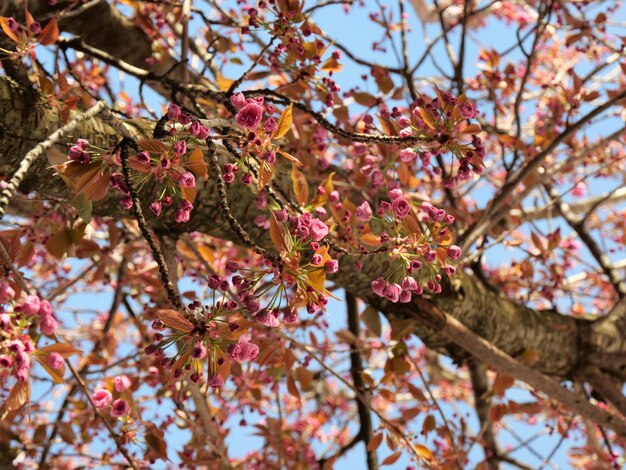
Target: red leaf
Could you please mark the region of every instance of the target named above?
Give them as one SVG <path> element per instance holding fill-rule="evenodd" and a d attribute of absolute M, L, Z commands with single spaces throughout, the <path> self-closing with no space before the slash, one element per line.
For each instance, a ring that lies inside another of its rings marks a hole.
<path fill-rule="evenodd" d="M 59 30 L 57 24 L 56 19 L 52 18 L 48 23 L 41 32 L 36 40 L 42 45 L 49 45 L 54 44 L 57 40 L 59 36 Z"/>
<path fill-rule="evenodd" d="M 169 309 L 161 309 L 156 312 L 158 319 L 162 321 L 165 325 L 174 330 L 186 333 L 190 332 L 194 329 L 194 325 L 188 320 L 179 312 Z"/>

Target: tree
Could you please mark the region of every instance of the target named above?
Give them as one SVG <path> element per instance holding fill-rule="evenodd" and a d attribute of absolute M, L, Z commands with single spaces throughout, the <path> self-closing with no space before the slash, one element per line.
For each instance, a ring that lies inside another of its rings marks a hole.
<path fill-rule="evenodd" d="M 624 106 L 626 95 L 619 3 L 554 0 L 363 2 L 345 0 L 203 1 L 29 1 L 8 0 L 0 5 L 2 75 L 0 79 L 0 172 L 4 177 L 0 207 L 1 302 L 0 375 L 2 390 L 1 462 L 26 468 L 127 467 L 164 466 L 168 460 L 192 468 L 338 468 L 357 448 L 370 469 L 402 462 L 433 468 L 533 467 L 556 456 L 580 468 L 621 468 L 626 437 L 626 285 L 624 281 Z M 375 36 L 368 55 L 357 42 L 344 44 L 325 30 L 330 14 Z M 243 449 L 232 441 L 255 431 L 262 444 Z M 556 446 L 534 448 L 534 438 L 551 442 L 544 429 L 559 435 Z M 518 437 L 520 454 L 500 443 Z M 522 421 L 529 426 L 521 438 L 512 428 Z"/>

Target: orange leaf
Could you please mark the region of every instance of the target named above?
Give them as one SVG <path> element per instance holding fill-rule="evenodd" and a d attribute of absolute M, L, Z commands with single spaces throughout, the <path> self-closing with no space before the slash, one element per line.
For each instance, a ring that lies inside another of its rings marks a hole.
<path fill-rule="evenodd" d="M 69 343 L 56 343 L 51 345 L 49 345 L 41 348 L 38 350 L 43 352 L 48 353 L 56 352 L 60 354 L 65 358 L 70 357 L 75 354 L 80 354 L 83 352 L 75 348 Z"/>
<path fill-rule="evenodd" d="M 50 375 L 53 380 L 54 384 L 61 384 L 66 382 L 63 377 L 65 369 L 64 365 L 58 369 L 54 369 L 47 364 L 45 357 L 40 358 L 36 357 L 37 360 L 44 369 Z"/>
<path fill-rule="evenodd" d="M 420 115 L 424 121 L 432 130 L 436 130 L 436 125 L 430 112 L 429 112 L 422 108 L 418 108 L 418 111 Z"/>
<path fill-rule="evenodd" d="M 192 204 L 195 200 L 197 194 L 197 190 L 196 186 L 190 187 L 182 187 L 183 186 L 180 187 L 183 198 L 187 200 Z"/>
<path fill-rule="evenodd" d="M 430 450 L 426 447 L 422 445 L 416 444 L 412 446 L 415 451 L 420 457 L 421 458 L 425 460 L 433 460 L 434 456 Z"/>
<path fill-rule="evenodd" d="M 497 376 L 493 384 L 492 389 L 493 393 L 497 395 L 504 395 L 505 391 L 509 388 L 513 386 L 515 381 L 514 377 L 507 374 L 500 373 Z"/>
<path fill-rule="evenodd" d="M 109 184 L 110 178 L 108 173 L 103 168 L 104 165 L 99 165 L 84 173 L 76 182 L 75 190 L 77 194 L 84 193 L 88 201 L 98 201 L 104 199 L 109 189 Z"/>
<path fill-rule="evenodd" d="M 194 328 L 194 325 L 188 320 L 179 312 L 169 309 L 161 309 L 156 312 L 158 319 L 162 321 L 165 325 L 174 330 L 187 333 L 191 332 Z"/>
<path fill-rule="evenodd" d="M 70 229 L 64 229 L 52 236 L 45 246 L 46 250 L 52 255 L 57 258 L 60 259 L 69 251 L 73 244 L 71 233 Z"/>
<path fill-rule="evenodd" d="M 30 12 L 29 12 L 27 8 L 25 12 L 26 25 L 30 28 L 30 27 L 35 21 Z"/>
<path fill-rule="evenodd" d="M 292 181 L 294 193 L 297 201 L 300 206 L 306 206 L 309 199 L 309 186 L 306 178 L 303 173 L 299 171 L 294 163 L 292 166 Z"/>
<path fill-rule="evenodd" d="M 290 129 L 292 123 L 293 115 L 292 116 L 293 103 L 290 103 L 289 107 L 284 110 L 279 119 L 278 124 L 277 122 L 278 127 L 274 134 L 273 133 L 272 139 L 278 139 L 284 136 Z"/>
<path fill-rule="evenodd" d="M 59 30 L 57 24 L 56 19 L 52 18 L 48 23 L 42 30 L 37 38 L 37 42 L 44 46 L 54 44 L 57 40 L 59 36 Z"/>
<path fill-rule="evenodd" d="M 19 39 L 17 35 L 10 29 L 8 25 L 7 18 L 3 17 L 0 17 L 0 26 L 6 35 L 15 42 L 19 42 Z"/>
<path fill-rule="evenodd" d="M 292 376 L 293 375 L 288 375 L 287 380 L 287 389 L 289 393 L 300 401 L 300 394 L 298 390 L 297 386 Z"/>
<path fill-rule="evenodd" d="M 291 239 L 288 234 L 283 224 L 278 222 L 273 214 L 272 215 L 269 220 L 270 224 L 270 236 L 275 247 L 281 256 L 282 257 L 286 256 L 291 250 Z"/>
<path fill-rule="evenodd" d="M 265 187 L 271 180 L 273 175 L 274 167 L 263 160 L 259 169 L 257 184 L 259 190 Z"/>
<path fill-rule="evenodd" d="M 342 69 L 342 65 L 333 57 L 331 57 L 322 64 L 321 69 L 322 71 L 329 72 L 340 72 Z"/>
<path fill-rule="evenodd" d="M 276 149 L 277 153 L 278 153 L 286 158 L 291 161 L 301 166 L 302 166 L 302 164 L 300 160 L 286 152 L 280 149 Z"/>
<path fill-rule="evenodd" d="M 208 167 L 204 159 L 204 154 L 200 148 L 196 148 L 191 153 L 186 164 L 186 167 L 198 176 L 204 179 L 208 179 Z"/>

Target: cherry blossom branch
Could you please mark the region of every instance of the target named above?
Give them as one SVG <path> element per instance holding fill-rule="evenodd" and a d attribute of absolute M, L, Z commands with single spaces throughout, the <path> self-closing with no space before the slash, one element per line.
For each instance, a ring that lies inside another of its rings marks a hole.
<path fill-rule="evenodd" d="M 4 215 L 7 207 L 25 176 L 34 162 L 38 160 L 44 153 L 67 134 L 71 132 L 82 122 L 93 117 L 106 108 L 106 102 L 100 101 L 87 111 L 78 115 L 65 125 L 54 132 L 45 140 L 37 145 L 24 156 L 17 170 L 8 182 L 0 195 L 0 220 Z"/>

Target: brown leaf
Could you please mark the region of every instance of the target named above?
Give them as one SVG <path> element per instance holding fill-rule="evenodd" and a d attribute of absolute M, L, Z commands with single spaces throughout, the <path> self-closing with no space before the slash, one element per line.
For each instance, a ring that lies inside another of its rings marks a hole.
<path fill-rule="evenodd" d="M 140 149 L 153 153 L 161 154 L 162 153 L 167 152 L 168 148 L 164 143 L 158 140 L 154 139 L 140 139 L 137 143 Z"/>
<path fill-rule="evenodd" d="M 303 390 L 307 390 L 310 386 L 313 380 L 314 376 L 313 372 L 310 371 L 304 367 L 298 367 L 295 372 L 299 382 L 300 382 L 300 388 Z"/>
<path fill-rule="evenodd" d="M 13 387 L 12 387 L 8 397 L 4 405 L 4 412 L 10 412 L 15 411 L 22 407 L 22 406 L 30 401 L 30 396 L 31 392 L 30 381 L 17 381 Z"/>
<path fill-rule="evenodd" d="M 163 460 L 167 460 L 167 446 L 166 442 L 164 438 L 164 432 L 158 428 L 153 423 L 145 423 L 146 429 L 145 438 L 146 442 L 151 450 L 155 453 L 157 457 Z"/>
<path fill-rule="evenodd" d="M 75 348 L 69 343 L 56 343 L 51 345 L 40 348 L 39 350 L 47 353 L 56 352 L 60 354 L 65 358 L 70 357 L 75 354 L 80 354 L 83 352 Z"/>
<path fill-rule="evenodd" d="M 285 228 L 284 224 L 278 222 L 273 214 L 269 217 L 270 229 L 270 236 L 273 243 L 275 247 L 279 253 L 282 257 L 286 256 L 291 250 L 291 241 L 290 237 Z"/>
<path fill-rule="evenodd" d="M 381 466 L 386 465 L 391 465 L 395 463 L 400 457 L 402 453 L 401 451 L 396 451 L 382 461 Z"/>
<path fill-rule="evenodd" d="M 365 449 L 369 452 L 375 451 L 380 445 L 382 443 L 383 435 L 382 433 L 376 433 L 368 443 L 367 445 L 367 449 Z"/>
<path fill-rule="evenodd" d="M 271 181 L 273 174 L 274 169 L 273 165 L 268 164 L 266 161 L 262 161 L 259 168 L 257 184 L 259 190 L 263 188 Z"/>
<path fill-rule="evenodd" d="M 188 320 L 179 312 L 169 309 L 161 309 L 156 312 L 158 319 L 162 321 L 166 326 L 174 330 L 187 333 L 191 332 L 194 328 L 194 325 Z"/>
<path fill-rule="evenodd" d="M 378 312 L 375 308 L 368 306 L 365 310 L 361 315 L 362 320 L 366 326 L 375 336 L 380 337 L 382 333 L 382 326 L 380 316 Z"/>
<path fill-rule="evenodd" d="M 494 382 L 492 387 L 492 391 L 494 394 L 502 396 L 506 391 L 506 390 L 514 385 L 515 379 L 511 375 L 499 373 Z"/>
<path fill-rule="evenodd" d="M 287 376 L 287 389 L 289 393 L 300 401 L 301 400 L 299 390 L 298 392 L 297 386 L 291 374 Z"/>
<path fill-rule="evenodd" d="M 295 163 L 292 166 L 292 173 L 291 171 L 293 188 L 296 200 L 301 207 L 306 206 L 309 200 L 309 187 L 308 182 L 306 178 L 303 173 L 298 170 Z"/>
<path fill-rule="evenodd" d="M 70 424 L 66 422 L 60 422 L 57 427 L 59 434 L 64 441 L 69 444 L 74 443 L 76 437 L 74 432 Z"/>

